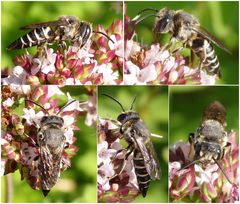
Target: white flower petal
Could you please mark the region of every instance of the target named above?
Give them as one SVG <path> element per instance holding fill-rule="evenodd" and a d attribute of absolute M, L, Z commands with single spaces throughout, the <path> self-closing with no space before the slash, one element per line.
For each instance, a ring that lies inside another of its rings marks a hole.
<path fill-rule="evenodd" d="M 169 81 L 170 83 L 174 83 L 178 78 L 178 72 L 176 71 L 171 71 L 169 75 Z"/>
<path fill-rule="evenodd" d="M 14 100 L 13 99 L 15 98 L 11 97 L 13 98 L 8 98 L 8 99 L 2 102 L 2 105 L 5 107 L 10 107 L 14 104 Z"/>
<path fill-rule="evenodd" d="M 201 80 L 200 81 L 202 85 L 214 85 L 215 84 L 216 76 L 214 75 L 212 76 L 207 74 L 205 71 L 201 70 L 200 74 Z"/>
<path fill-rule="evenodd" d="M 4 78 L 2 78 L 2 81 L 1 79 L 3 85 L 15 84 L 19 84 L 19 85 L 23 84 L 27 84 L 26 83 L 27 72 L 20 66 L 15 66 L 17 67 L 14 67 L 12 72 L 8 77 Z"/>
<path fill-rule="evenodd" d="M 60 87 L 54 86 L 48 86 L 48 89 L 47 98 L 51 98 L 52 96 L 56 94 L 57 95 L 64 95 L 64 93 L 58 88 Z"/>
<path fill-rule="evenodd" d="M 67 115 L 66 115 L 62 117 L 64 121 L 64 127 L 69 127 L 70 126 L 74 123 L 75 119 L 74 117 Z"/>
<path fill-rule="evenodd" d="M 154 65 L 152 64 L 150 65 L 149 65 L 141 70 L 138 76 L 139 81 L 144 82 L 149 82 L 155 80 L 157 77 L 157 73 Z"/>

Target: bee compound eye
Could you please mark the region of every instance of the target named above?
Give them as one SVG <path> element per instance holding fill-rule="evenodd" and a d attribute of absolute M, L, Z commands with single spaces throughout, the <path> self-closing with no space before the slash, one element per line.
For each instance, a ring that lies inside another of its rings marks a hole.
<path fill-rule="evenodd" d="M 68 18 L 67 20 L 69 24 L 73 24 L 74 23 L 74 19 L 72 18 Z"/>
<path fill-rule="evenodd" d="M 41 120 L 41 122 L 43 122 L 47 120 L 48 118 L 48 116 L 43 116 Z"/>

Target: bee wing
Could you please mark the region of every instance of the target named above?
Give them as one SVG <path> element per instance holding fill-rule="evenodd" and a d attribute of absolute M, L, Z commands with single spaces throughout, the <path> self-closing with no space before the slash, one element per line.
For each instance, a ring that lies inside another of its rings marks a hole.
<path fill-rule="evenodd" d="M 54 26 L 65 26 L 67 25 L 67 21 L 65 21 L 60 19 L 56 21 L 43 22 L 41 23 L 30 24 L 19 28 L 22 30 L 31 29 L 41 28 L 43 27 Z"/>
<path fill-rule="evenodd" d="M 59 146 L 56 148 L 52 148 L 51 146 L 47 145 L 45 141 L 40 141 L 40 159 L 38 167 L 39 172 L 41 180 L 41 186 L 43 190 L 50 190 L 56 183 L 58 179 L 60 171 L 60 167 L 63 149 L 64 149 L 64 143 L 63 143 Z"/>
<path fill-rule="evenodd" d="M 193 27 L 192 29 L 197 33 L 201 35 L 203 37 L 207 39 L 223 50 L 228 53 L 231 54 L 231 51 L 226 48 L 221 41 L 216 38 L 215 36 L 210 33 L 205 29 L 202 27 Z"/>
<path fill-rule="evenodd" d="M 144 160 L 147 171 L 150 176 L 152 180 L 159 179 L 160 179 L 161 175 L 161 171 L 160 164 L 158 160 L 157 155 L 155 151 L 154 147 L 151 141 L 150 140 L 150 134 L 149 134 L 147 142 L 144 143 L 141 136 L 140 135 L 136 135 L 133 137 L 140 150 Z M 144 137 L 146 137 L 145 135 Z"/>

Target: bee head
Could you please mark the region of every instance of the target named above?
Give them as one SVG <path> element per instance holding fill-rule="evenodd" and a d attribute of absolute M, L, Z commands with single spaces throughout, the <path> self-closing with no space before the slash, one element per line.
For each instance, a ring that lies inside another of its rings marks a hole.
<path fill-rule="evenodd" d="M 79 21 L 79 19 L 77 17 L 73 16 L 69 16 L 65 17 L 61 17 L 64 18 L 67 22 L 67 23 L 71 25 L 74 24 L 78 23 Z M 60 17 L 60 19 L 61 19 L 61 18 Z"/>
<path fill-rule="evenodd" d="M 26 102 L 30 102 L 38 106 L 43 110 L 46 115 L 42 117 L 41 121 L 39 122 L 41 122 L 41 126 L 52 124 L 55 124 L 60 126 L 61 127 L 63 126 L 64 122 L 63 118 L 59 116 L 58 116 L 66 107 L 75 102 L 76 102 L 76 100 L 72 100 L 66 104 L 61 108 L 60 109 L 56 114 L 57 115 L 50 115 L 48 111 L 41 105 L 37 103 L 36 102 L 29 99 L 25 99 Z"/>
<path fill-rule="evenodd" d="M 119 115 L 117 119 L 121 124 L 123 124 L 129 120 L 131 120 L 136 119 L 136 120 L 140 118 L 139 114 L 137 112 L 131 111 L 126 111 L 128 112 L 124 112 Z"/>
<path fill-rule="evenodd" d="M 153 28 L 153 32 L 158 33 L 166 33 L 171 32 L 173 31 L 174 23 L 173 18 L 174 20 L 175 11 L 167 8 L 162 8 L 157 14 L 155 19 L 155 23 Z"/>
<path fill-rule="evenodd" d="M 64 123 L 64 122 L 63 118 L 56 115 L 50 115 L 46 116 L 42 116 L 44 117 L 41 119 L 41 126 L 49 125 L 54 124 L 60 126 L 58 127 L 62 127 Z"/>
<path fill-rule="evenodd" d="M 117 119 L 120 123 L 124 124 L 127 121 L 133 119 L 139 119 L 140 117 L 138 113 L 133 111 L 132 111 L 134 103 L 136 100 L 136 95 L 134 99 L 135 100 L 133 100 L 131 105 L 129 111 L 125 111 L 125 110 L 120 102 L 111 96 L 107 94 L 101 94 L 108 97 L 113 100 L 119 104 L 123 112 L 119 115 Z"/>
<path fill-rule="evenodd" d="M 206 141 L 198 143 L 197 142 L 194 146 L 195 152 L 195 158 L 198 159 L 202 158 L 201 160 L 206 163 L 211 162 L 213 160 L 217 160 L 221 159 L 223 153 L 220 145 L 216 143 L 208 142 L 204 142 Z"/>
<path fill-rule="evenodd" d="M 79 38 L 78 40 L 80 43 L 80 47 L 83 47 L 91 37 L 92 33 L 92 25 L 90 23 L 82 21 L 79 26 L 78 33 L 79 33 L 78 38 Z"/>

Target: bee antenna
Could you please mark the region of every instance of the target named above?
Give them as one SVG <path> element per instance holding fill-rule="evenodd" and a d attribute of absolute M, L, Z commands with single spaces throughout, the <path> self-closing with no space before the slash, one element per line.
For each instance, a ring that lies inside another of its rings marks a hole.
<path fill-rule="evenodd" d="M 132 109 L 137 97 L 137 94 L 134 98 L 134 99 L 131 105 L 130 110 L 132 110 Z"/>
<path fill-rule="evenodd" d="M 148 8 L 144 9 L 139 12 L 138 11 L 138 15 L 139 15 L 144 12 L 147 11 L 151 11 L 158 12 L 158 10 L 153 8 Z"/>
<path fill-rule="evenodd" d="M 48 115 L 49 115 L 48 111 L 41 105 L 32 100 L 28 99 L 25 99 L 25 102 L 30 102 L 40 107 L 40 109 L 41 107 L 43 111 Z"/>
<path fill-rule="evenodd" d="M 57 113 L 57 115 L 61 112 L 68 106 L 74 102 L 76 102 L 75 98 L 74 100 L 72 100 L 66 104 L 62 107 L 60 109 Z"/>
<path fill-rule="evenodd" d="M 93 31 L 93 33 L 97 33 L 101 34 L 107 38 L 114 44 L 114 42 L 109 36 L 102 32 L 98 31 Z"/>
<path fill-rule="evenodd" d="M 180 170 L 185 169 L 191 166 L 202 159 L 202 157 L 198 159 L 191 162 L 185 166 L 180 169 Z"/>
<path fill-rule="evenodd" d="M 145 16 L 141 18 L 140 19 L 140 15 L 138 15 L 131 20 L 134 21 L 135 21 L 135 25 L 136 25 L 146 19 L 152 16 L 157 17 L 157 15 L 155 14 L 149 14 Z"/>
<path fill-rule="evenodd" d="M 218 166 L 220 170 L 221 170 L 223 174 L 230 184 L 233 184 L 225 172 L 220 164 L 217 160 L 213 158 L 213 159 Z"/>
<path fill-rule="evenodd" d="M 122 105 L 118 100 L 107 94 L 101 94 L 108 97 L 118 103 L 123 111 L 124 113 L 125 111 L 125 110 Z"/>

